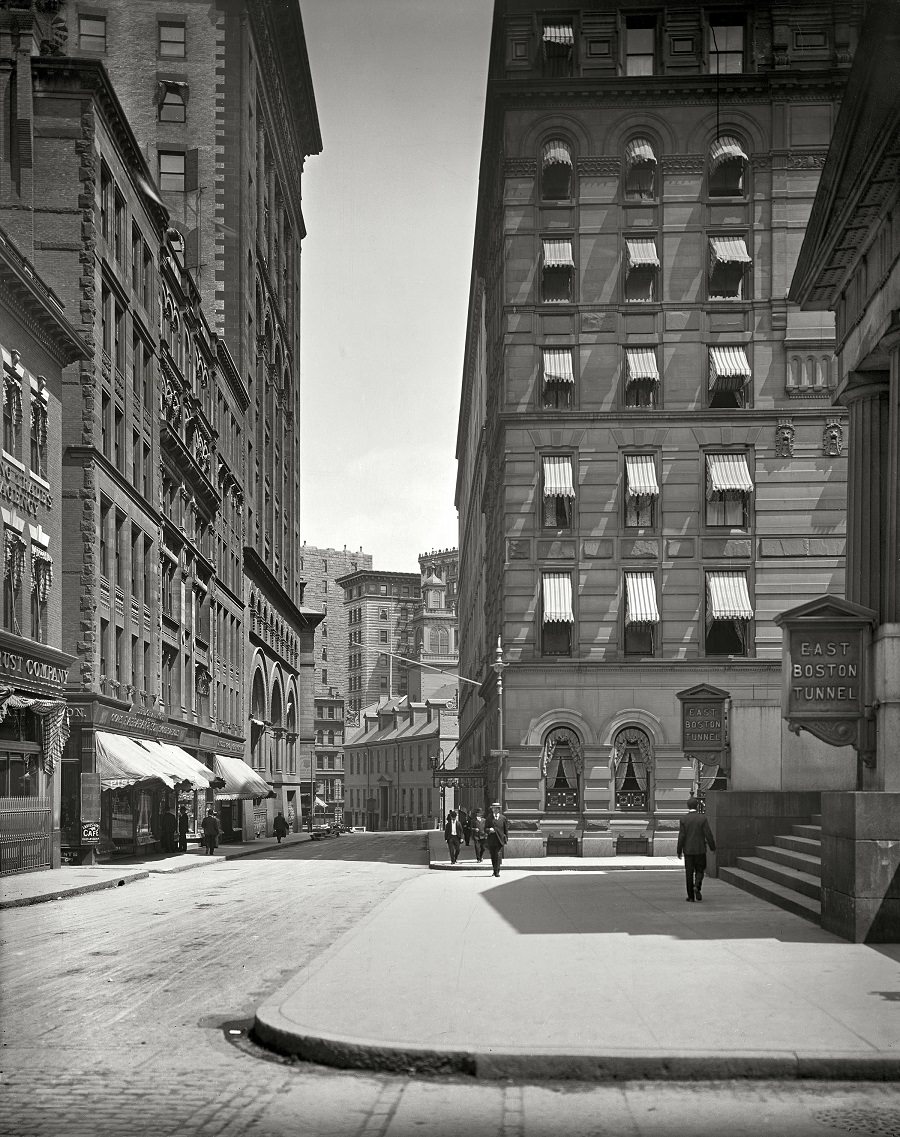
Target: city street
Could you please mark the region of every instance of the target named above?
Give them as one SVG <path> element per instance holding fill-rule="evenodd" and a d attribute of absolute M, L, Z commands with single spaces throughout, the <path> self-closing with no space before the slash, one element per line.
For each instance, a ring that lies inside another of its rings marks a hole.
<path fill-rule="evenodd" d="M 200 1135 L 278 1137 L 289 1134 L 373 1137 L 460 1133 L 462 1118 L 476 1117 L 479 1133 L 512 1137 L 664 1134 L 685 1132 L 753 1137 L 766 1130 L 801 1137 L 847 1132 L 886 1135 L 900 1133 L 900 1093 L 891 1085 L 796 1082 L 553 1084 L 531 1085 L 349 1073 L 276 1059 L 247 1041 L 246 1030 L 258 1003 L 323 954 L 347 930 L 393 892 L 426 872 L 425 840 L 421 834 L 368 834 L 315 843 L 151 879 L 123 888 L 2 912 L 3 1072 L 0 1131 L 3 1137 L 95 1137 Z M 473 1028 L 490 1007 L 448 1007 L 448 1014 L 472 1016 Z"/>

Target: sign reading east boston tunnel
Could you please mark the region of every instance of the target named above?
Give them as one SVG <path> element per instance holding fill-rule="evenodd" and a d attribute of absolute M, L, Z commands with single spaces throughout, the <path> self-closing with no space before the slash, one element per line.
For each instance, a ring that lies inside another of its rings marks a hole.
<path fill-rule="evenodd" d="M 789 632 L 790 665 L 789 670 L 788 713 L 807 712 L 827 712 L 854 715 L 861 713 L 864 707 L 862 686 L 863 654 L 862 635 L 860 631 L 843 629 L 794 629 Z"/>

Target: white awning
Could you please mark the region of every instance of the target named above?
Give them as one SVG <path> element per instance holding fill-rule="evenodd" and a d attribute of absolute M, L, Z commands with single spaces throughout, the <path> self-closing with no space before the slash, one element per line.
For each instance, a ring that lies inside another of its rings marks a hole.
<path fill-rule="evenodd" d="M 216 799 L 228 800 L 258 798 L 265 798 L 272 795 L 272 790 L 268 783 L 240 758 L 215 754 L 214 759 L 215 774 L 226 782 L 224 787 L 215 791 Z"/>
<path fill-rule="evenodd" d="M 739 453 L 729 454 L 707 454 L 707 493 L 708 497 L 721 493 L 751 493 L 753 488 L 745 454 Z"/>
<path fill-rule="evenodd" d="M 542 167 L 545 168 L 552 165 L 559 164 L 566 165 L 571 167 L 573 163 L 568 145 L 564 142 L 560 140 L 553 140 L 544 145 L 542 153 Z"/>
<path fill-rule="evenodd" d="M 655 348 L 634 347 L 636 348 L 626 348 L 626 386 L 637 380 L 647 380 L 658 382 L 659 376 L 656 352 Z"/>
<path fill-rule="evenodd" d="M 651 572 L 627 571 L 625 575 L 626 597 L 626 608 L 625 621 L 626 625 L 639 624 L 655 624 L 659 622 L 659 614 L 656 593 L 655 575 Z"/>
<path fill-rule="evenodd" d="M 571 577 L 569 573 L 544 573 L 542 577 L 543 605 L 543 623 L 559 622 L 568 623 L 574 623 L 574 615 L 572 601 L 572 588 Z"/>
<path fill-rule="evenodd" d="M 744 238 L 740 237 L 729 237 L 718 236 L 710 238 L 710 263 L 712 268 L 718 263 L 725 264 L 734 263 L 751 264 L 751 258 L 747 250 Z"/>
<path fill-rule="evenodd" d="M 544 497 L 558 496 L 574 498 L 575 494 L 573 481 L 572 460 L 570 456 L 544 456 L 543 461 L 543 480 L 544 484 L 543 493 Z"/>
<path fill-rule="evenodd" d="M 545 268 L 558 267 L 574 267 L 572 248 L 572 240 L 543 240 L 543 264 Z"/>
<path fill-rule="evenodd" d="M 129 737 L 98 730 L 95 734 L 96 768 L 101 778 L 101 787 L 105 789 L 120 788 L 140 782 L 158 779 L 171 789 L 181 778 L 174 776 L 158 758 Z"/>
<path fill-rule="evenodd" d="M 154 740 L 137 739 L 138 744 L 156 757 L 177 781 L 189 781 L 198 789 L 207 789 L 214 777 L 214 773 L 180 747 L 175 745 Z"/>
<path fill-rule="evenodd" d="M 725 136 L 715 141 L 709 151 L 709 166 L 711 171 L 715 171 L 723 162 L 733 160 L 748 161 L 748 157 L 738 140 L 731 136 Z"/>
<path fill-rule="evenodd" d="M 746 573 L 742 571 L 711 571 L 706 573 L 707 601 L 707 624 L 717 620 L 748 620 L 753 618 L 753 611 L 751 606 Z"/>
<path fill-rule="evenodd" d="M 709 356 L 709 390 L 715 392 L 741 390 L 751 377 L 751 369 L 744 348 L 740 346 L 720 347 L 710 347 Z"/>
<path fill-rule="evenodd" d="M 317 796 L 316 796 L 314 800 L 316 808 L 320 808 L 324 810 L 328 807 L 324 800 Z"/>
<path fill-rule="evenodd" d="M 630 170 L 633 165 L 651 163 L 655 164 L 657 160 L 651 144 L 648 140 L 641 138 L 631 140 L 626 147 L 624 157 L 626 170 Z"/>
<path fill-rule="evenodd" d="M 565 46 L 570 46 L 574 45 L 574 33 L 573 26 L 569 24 L 548 24 L 543 26 L 543 42 L 557 44 Z"/>
<path fill-rule="evenodd" d="M 544 383 L 575 383 L 572 350 L 568 348 L 543 348 L 543 371 Z"/>
<path fill-rule="evenodd" d="M 654 456 L 647 454 L 636 455 L 626 454 L 625 459 L 627 493 L 632 497 L 657 496 L 659 492 Z"/>
<path fill-rule="evenodd" d="M 627 261 L 629 270 L 639 267 L 659 267 L 659 260 L 654 240 L 643 238 L 626 238 Z"/>

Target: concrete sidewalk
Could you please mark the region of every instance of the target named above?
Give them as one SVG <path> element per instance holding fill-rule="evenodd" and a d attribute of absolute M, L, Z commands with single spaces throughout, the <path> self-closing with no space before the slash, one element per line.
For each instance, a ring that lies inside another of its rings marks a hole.
<path fill-rule="evenodd" d="M 686 904 L 683 878 L 651 863 L 641 871 L 622 871 L 620 866 L 538 874 L 510 859 L 499 878 L 466 868 L 422 874 L 404 885 L 329 951 L 258 1008 L 254 1031 L 258 1041 L 276 1051 L 335 1066 L 400 1072 L 451 1073 L 490 1078 L 607 1080 L 618 1079 L 822 1078 L 900 1080 L 900 946 L 850 944 L 721 881 L 707 879 L 703 903 Z"/>
<path fill-rule="evenodd" d="M 186 853 L 167 854 L 151 853 L 143 857 L 123 857 L 94 866 L 64 866 L 57 870 L 42 870 L 12 875 L 0 881 L 0 910 L 59 900 L 93 891 L 119 887 L 147 878 L 152 874 L 168 874 L 210 866 L 222 860 L 230 860 L 263 853 L 309 841 L 309 835 L 291 833 L 279 845 L 276 838 L 262 838 L 249 842 L 220 845 L 213 856 L 209 856 L 201 846 L 191 844 Z"/>

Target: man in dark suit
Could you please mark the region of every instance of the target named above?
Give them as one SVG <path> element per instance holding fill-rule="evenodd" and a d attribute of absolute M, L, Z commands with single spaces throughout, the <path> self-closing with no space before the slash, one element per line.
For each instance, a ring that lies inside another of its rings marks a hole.
<path fill-rule="evenodd" d="M 494 876 L 499 877 L 504 848 L 508 840 L 508 823 L 506 817 L 501 813 L 499 802 L 493 802 L 491 806 L 485 821 L 486 838 Z"/>
<path fill-rule="evenodd" d="M 677 847 L 677 855 L 679 860 L 684 854 L 685 872 L 688 902 L 702 901 L 702 882 L 706 867 L 706 847 L 715 852 L 716 844 L 706 816 L 699 813 L 699 800 L 692 796 L 688 801 L 688 814 L 680 820 Z"/>

